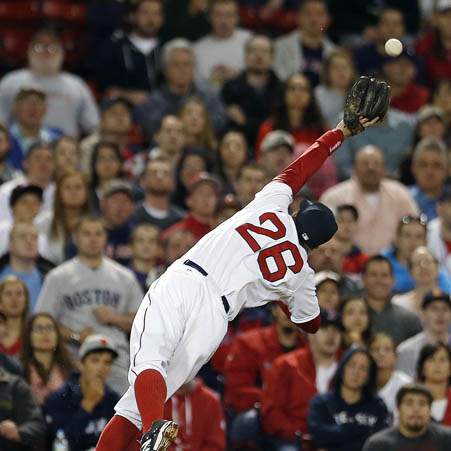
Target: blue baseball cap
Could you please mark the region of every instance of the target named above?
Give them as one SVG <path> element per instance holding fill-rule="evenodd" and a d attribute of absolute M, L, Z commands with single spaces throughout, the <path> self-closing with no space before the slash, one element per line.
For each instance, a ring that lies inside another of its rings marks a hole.
<path fill-rule="evenodd" d="M 300 210 L 294 218 L 295 225 L 298 233 L 298 237 L 301 244 L 305 244 L 308 248 L 313 249 L 318 247 L 331 239 L 336 232 L 338 228 L 333 212 L 325 205 L 319 202 L 312 202 L 305 199 L 300 206 Z"/>

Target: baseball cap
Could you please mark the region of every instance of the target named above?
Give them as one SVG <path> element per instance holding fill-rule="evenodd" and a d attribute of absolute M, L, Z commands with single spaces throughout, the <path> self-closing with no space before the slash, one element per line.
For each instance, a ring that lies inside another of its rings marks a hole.
<path fill-rule="evenodd" d="M 89 353 L 97 351 L 110 351 L 113 355 L 114 358 L 118 357 L 118 353 L 115 348 L 111 340 L 107 337 L 103 335 L 98 334 L 94 334 L 87 337 L 82 344 L 79 350 L 78 354 L 80 360 L 83 360 Z"/>
<path fill-rule="evenodd" d="M 205 183 L 210 183 L 218 194 L 219 194 L 221 187 L 220 183 L 217 179 L 207 172 L 201 172 L 197 174 L 190 180 L 189 189 L 189 193 L 191 194 L 200 184 Z"/>
<path fill-rule="evenodd" d="M 340 276 L 336 273 L 332 271 L 321 271 L 315 274 L 314 279 L 315 287 L 317 288 L 323 283 L 327 281 L 331 281 L 336 282 L 337 286 L 340 280 Z"/>
<path fill-rule="evenodd" d="M 338 227 L 333 213 L 327 206 L 319 202 L 312 202 L 305 199 L 300 206 L 300 210 L 294 218 L 295 225 L 297 230 L 299 240 L 301 244 L 306 244 L 311 250 L 330 240 L 336 232 Z"/>
<path fill-rule="evenodd" d="M 15 187 L 11 193 L 10 197 L 9 202 L 11 209 L 21 197 L 26 194 L 33 194 L 37 196 L 42 203 L 43 196 L 43 192 L 42 188 L 36 185 L 31 184 L 27 185 L 19 185 Z"/>
<path fill-rule="evenodd" d="M 445 122 L 445 117 L 442 109 L 433 105 L 426 105 L 420 109 L 418 115 L 417 120 L 418 118 L 418 123 L 421 123 L 434 117 L 439 119 L 443 122 Z"/>
<path fill-rule="evenodd" d="M 437 12 L 441 12 L 451 9 L 451 0 L 438 0 L 436 4 L 436 8 L 435 8 Z"/>
<path fill-rule="evenodd" d="M 276 130 L 267 134 L 263 140 L 261 146 L 261 151 L 266 152 L 280 146 L 285 146 L 289 148 L 292 153 L 294 149 L 294 140 L 291 134 L 285 131 L 281 130 Z"/>
<path fill-rule="evenodd" d="M 339 313 L 334 310 L 321 309 L 320 311 L 321 325 L 320 327 L 326 327 L 331 325 L 334 326 L 341 331 L 342 331 L 342 326 L 341 317 Z"/>
<path fill-rule="evenodd" d="M 131 185 L 123 181 L 119 180 L 112 180 L 104 192 L 102 197 L 105 198 L 117 193 L 123 193 L 127 195 L 134 201 L 134 194 Z"/>
<path fill-rule="evenodd" d="M 435 302 L 442 302 L 446 304 L 450 309 L 451 307 L 451 300 L 450 295 L 438 289 L 437 289 L 430 292 L 429 292 L 424 296 L 422 304 L 422 309 L 425 309 L 430 303 Z"/>

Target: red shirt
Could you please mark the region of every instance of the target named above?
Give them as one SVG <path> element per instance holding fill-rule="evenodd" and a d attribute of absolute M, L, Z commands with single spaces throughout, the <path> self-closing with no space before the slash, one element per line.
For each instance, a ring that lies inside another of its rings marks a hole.
<path fill-rule="evenodd" d="M 350 274 L 362 274 L 363 270 L 365 264 L 369 257 L 364 253 L 356 246 L 344 257 L 343 266 L 343 272 Z"/>
<path fill-rule="evenodd" d="M 440 54 L 438 43 L 438 32 L 434 30 L 427 33 L 421 38 L 416 43 L 415 53 L 424 58 L 426 73 L 430 83 L 432 85 L 442 79 L 451 79 L 451 51 L 443 50 L 444 54 Z"/>
<path fill-rule="evenodd" d="M 179 449 L 197 451 L 225 451 L 225 423 L 223 411 L 219 396 L 213 391 L 205 386 L 199 379 L 195 379 L 193 390 L 186 394 L 180 394 L 177 392 L 165 403 L 164 417 L 175 421 L 179 426 L 179 431 L 177 439 L 174 445 L 168 449 L 174 451 Z"/>
<path fill-rule="evenodd" d="M 20 352 L 22 347 L 22 340 L 20 337 L 19 339 L 9 347 L 7 348 L 0 344 L 0 352 L 2 352 L 12 357 L 13 357 L 17 356 Z"/>
<path fill-rule="evenodd" d="M 294 440 L 297 430 L 307 434 L 307 417 L 310 400 L 317 394 L 316 381 L 316 369 L 310 349 L 309 346 L 293 351 L 276 359 L 273 363 L 272 368 L 268 371 L 263 393 L 261 408 L 263 427 L 266 432 L 279 438 Z M 337 355 L 338 362 L 341 351 Z"/>
<path fill-rule="evenodd" d="M 403 93 L 397 96 L 392 97 L 390 103 L 392 107 L 407 113 L 415 113 L 423 106 L 427 103 L 430 95 L 428 89 L 414 83 L 410 83 L 407 87 Z"/>
<path fill-rule="evenodd" d="M 201 238 L 212 230 L 212 228 L 210 224 L 203 223 L 197 220 L 192 214 L 193 213 L 188 213 L 185 218 L 178 222 L 173 225 L 164 231 L 161 237 L 163 241 L 175 230 L 187 230 L 191 232 L 197 240 L 200 240 Z"/>
<path fill-rule="evenodd" d="M 443 418 L 441 424 L 448 426 L 451 426 L 451 387 L 448 391 L 448 398 L 447 407 Z"/>
<path fill-rule="evenodd" d="M 251 409 L 256 403 L 261 401 L 262 385 L 268 371 L 271 367 L 274 360 L 285 352 L 279 342 L 275 325 L 252 330 L 237 337 L 234 341 L 230 349 L 225 365 L 225 373 L 226 381 L 224 398 L 225 404 L 233 408 L 235 412 L 241 412 Z M 299 345 L 304 344 L 304 341 L 300 338 Z"/>

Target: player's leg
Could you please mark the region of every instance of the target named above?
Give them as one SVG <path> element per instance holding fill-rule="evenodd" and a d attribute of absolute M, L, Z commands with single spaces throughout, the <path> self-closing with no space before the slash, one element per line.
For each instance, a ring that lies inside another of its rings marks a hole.
<path fill-rule="evenodd" d="M 183 312 L 180 308 L 181 302 L 172 295 L 169 290 L 165 290 L 167 284 L 163 282 L 166 277 L 162 276 L 163 281 L 157 284 L 158 288 L 150 290 L 143 300 L 135 318 L 130 339 L 131 359 L 129 377 L 130 387 L 115 407 L 118 416 L 127 419 L 130 424 L 126 427 L 122 421 L 113 420 L 104 431 L 97 446 L 97 450 L 124 451 L 123 441 L 114 438 L 124 433 L 124 429 L 128 430 L 126 436 L 132 436 L 135 430 L 142 431 L 143 427 L 148 429 L 154 420 L 162 419 L 164 405 L 167 393 L 166 382 L 166 368 L 183 333 Z"/>
<path fill-rule="evenodd" d="M 141 431 L 131 422 L 127 419 L 116 414 L 109 422 L 102 433 L 95 451 L 110 451 L 115 450 L 132 451 L 136 451 L 140 449 Z"/>

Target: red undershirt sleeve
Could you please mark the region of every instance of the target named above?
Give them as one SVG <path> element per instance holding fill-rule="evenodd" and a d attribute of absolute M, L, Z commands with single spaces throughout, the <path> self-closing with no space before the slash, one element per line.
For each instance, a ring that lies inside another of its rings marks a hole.
<path fill-rule="evenodd" d="M 309 321 L 308 321 L 304 323 L 293 323 L 299 328 L 305 332 L 312 334 L 316 333 L 316 332 L 320 327 L 321 323 L 321 319 L 319 315 L 318 316 Z M 280 307 L 287 317 L 291 320 L 291 314 L 289 310 L 287 305 L 281 301 L 277 301 L 278 306 Z"/>
<path fill-rule="evenodd" d="M 324 162 L 342 143 L 344 139 L 343 131 L 335 129 L 325 133 L 320 137 L 300 156 L 278 175 L 273 180 L 290 185 L 294 196 L 298 192 L 308 179 L 321 167 Z"/>

